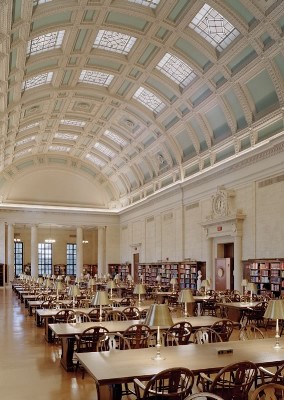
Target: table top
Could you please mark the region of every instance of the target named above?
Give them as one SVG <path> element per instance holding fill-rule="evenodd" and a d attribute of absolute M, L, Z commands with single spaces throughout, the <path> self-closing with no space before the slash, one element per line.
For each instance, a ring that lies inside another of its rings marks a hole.
<path fill-rule="evenodd" d="M 40 318 L 48 318 L 56 315 L 59 310 L 60 312 L 60 309 L 56 309 L 52 308 L 54 309 L 37 309 L 36 312 Z M 90 311 L 94 310 L 94 307 L 80 307 L 82 308 L 76 307 L 78 308 L 69 308 L 72 310 L 76 312 L 83 312 L 88 314 Z M 108 307 L 102 309 L 117 311 L 122 311 L 126 308 L 128 308 L 128 306 L 120 306 L 118 307 L 112 307 L 114 308 Z M 137 307 L 139 311 L 145 310 L 150 308 L 149 304 L 148 306 L 135 307 L 136 309 Z"/>
<path fill-rule="evenodd" d="M 99 325 L 99 322 L 85 322 L 83 323 L 62 323 L 48 324 L 49 328 L 59 337 L 72 337 L 81 333 L 89 327 L 95 326 Z M 122 332 L 132 325 L 139 323 L 139 320 L 127 320 L 125 321 L 102 321 L 101 326 L 107 328 L 111 332 Z M 220 320 L 221 318 L 214 317 L 210 316 L 200 316 L 196 317 L 187 317 L 186 321 L 190 322 L 194 329 L 201 327 L 210 326 L 215 322 Z M 185 320 L 183 316 L 179 318 L 173 318 L 173 322 L 174 324 Z M 162 327 L 161 325 L 160 329 L 168 329 L 169 326 Z M 157 329 L 157 327 L 153 327 L 153 330 Z"/>
<path fill-rule="evenodd" d="M 226 303 L 218 302 L 217 304 L 221 306 L 226 306 L 226 307 L 242 309 L 247 309 L 247 308 L 256 306 L 256 305 L 260 303 L 258 301 L 256 302 L 230 302 Z"/>
<path fill-rule="evenodd" d="M 80 353 L 76 353 L 80 362 L 89 373 L 100 385 L 127 382 L 132 381 L 134 377 L 144 380 L 148 380 L 154 375 L 164 369 L 182 366 L 191 369 L 194 373 L 219 371 L 223 367 L 232 363 L 249 360 L 258 365 L 269 366 L 283 364 L 284 354 L 284 349 L 274 349 L 275 339 L 259 339 L 253 341 L 253 346 L 251 340 L 245 341 L 236 341 L 206 344 L 192 344 L 180 346 L 161 347 L 161 356 L 166 358 L 162 360 L 156 360 L 152 359 L 156 353 L 156 348 L 152 348 L 129 350 L 125 351 L 122 358 L 121 350 L 113 350 L 104 352 Z M 233 349 L 233 353 L 219 355 L 217 349 Z M 284 339 L 280 339 L 280 344 L 284 347 Z"/>

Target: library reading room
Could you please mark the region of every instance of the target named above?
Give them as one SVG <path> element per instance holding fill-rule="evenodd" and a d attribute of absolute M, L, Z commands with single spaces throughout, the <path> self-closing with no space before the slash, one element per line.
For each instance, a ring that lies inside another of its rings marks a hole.
<path fill-rule="evenodd" d="M 0 392 L 2 400 L 284 400 L 284 0 L 0 0 L 0 337 Z"/>

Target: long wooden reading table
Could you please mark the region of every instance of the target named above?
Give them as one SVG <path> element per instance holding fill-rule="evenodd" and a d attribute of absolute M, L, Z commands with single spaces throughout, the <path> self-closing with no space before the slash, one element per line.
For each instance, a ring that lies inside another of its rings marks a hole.
<path fill-rule="evenodd" d="M 155 348 L 137 349 L 139 350 L 113 350 L 105 352 L 91 353 L 80 353 L 76 355 L 83 366 L 94 379 L 101 394 L 100 399 L 119 399 L 111 389 L 113 385 L 128 382 L 132 382 L 135 377 L 141 380 L 148 380 L 154 375 L 164 369 L 182 366 L 191 369 L 196 375 L 201 372 L 213 373 L 218 371 L 227 365 L 233 363 L 248 360 L 253 362 L 259 366 L 273 366 L 283 364 L 284 356 L 284 348 L 278 349 L 274 349 L 275 339 L 260 339 L 253 341 L 235 341 L 200 345 L 196 344 L 191 344 L 183 346 L 161 347 L 161 356 L 166 358 L 162 360 L 155 360 L 151 358 L 155 356 Z M 234 351 L 230 354 L 218 354 L 219 349 L 231 349 Z M 280 339 L 280 344 L 284 345 L 284 339 Z"/>
<path fill-rule="evenodd" d="M 86 329 L 90 327 L 99 325 L 99 323 L 93 322 L 85 322 L 83 323 L 62 323 L 48 324 L 49 328 L 53 331 L 56 336 L 61 339 L 62 349 L 61 363 L 64 368 L 68 371 L 73 371 L 74 366 L 73 359 L 75 336 L 80 334 Z M 139 323 L 139 320 L 128 320 L 124 321 L 103 321 L 101 326 L 107 328 L 110 333 L 120 332 L 124 332 L 129 326 Z M 188 317 L 186 320 L 191 323 L 194 329 L 206 326 L 209 327 L 216 321 L 220 320 L 220 318 L 209 316 L 201 316 L 199 317 Z M 173 318 L 173 323 L 184 321 L 184 318 Z M 165 327 L 160 327 L 161 331 L 169 328 L 169 325 Z M 157 330 L 154 326 L 152 330 Z"/>

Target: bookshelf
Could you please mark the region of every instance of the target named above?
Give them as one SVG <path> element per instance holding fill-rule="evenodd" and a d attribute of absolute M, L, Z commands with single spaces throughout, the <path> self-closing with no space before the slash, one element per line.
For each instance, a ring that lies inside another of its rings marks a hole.
<path fill-rule="evenodd" d="M 129 264 L 126 263 L 122 264 L 108 264 L 108 271 L 112 278 L 113 279 L 116 274 L 119 274 L 121 282 L 122 281 L 126 281 L 127 276 L 131 271 L 131 265 Z"/>
<path fill-rule="evenodd" d="M 174 262 L 166 261 L 168 262 L 145 263 L 138 263 L 138 275 L 145 285 L 154 286 L 158 285 L 163 286 L 170 287 L 170 282 L 172 278 L 176 278 L 178 282 L 178 288 L 180 289 L 189 288 L 193 290 L 197 289 L 197 271 L 202 267 L 204 263 L 193 261 Z M 161 278 L 159 283 L 157 280 L 158 274 Z"/>
<path fill-rule="evenodd" d="M 248 260 L 244 262 L 245 269 L 244 274 L 245 278 L 249 281 L 255 283 L 257 286 L 259 294 L 265 293 L 265 284 L 270 284 L 272 294 L 273 294 L 277 297 L 284 289 L 284 259 L 261 259 L 257 260 Z"/>

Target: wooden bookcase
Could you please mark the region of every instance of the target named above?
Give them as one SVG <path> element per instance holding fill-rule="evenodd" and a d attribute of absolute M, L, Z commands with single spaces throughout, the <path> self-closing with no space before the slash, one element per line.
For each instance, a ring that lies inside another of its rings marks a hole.
<path fill-rule="evenodd" d="M 66 275 L 66 270 L 67 268 L 66 264 L 56 264 L 54 265 L 53 266 L 53 274 L 57 276 L 60 275 L 64 275 L 62 276 Z"/>
<path fill-rule="evenodd" d="M 284 291 L 284 259 L 255 259 L 253 260 L 248 260 L 244 261 L 244 276 L 248 281 L 256 284 L 258 289 L 259 294 L 265 293 L 264 285 L 270 283 L 271 291 L 276 297 Z"/>
<path fill-rule="evenodd" d="M 174 262 L 166 261 L 168 262 L 144 263 L 139 263 L 138 268 L 138 277 L 143 280 L 144 283 L 151 286 L 154 286 L 158 284 L 156 277 L 160 274 L 161 280 L 158 285 L 170 287 L 170 282 L 172 278 L 176 278 L 178 283 L 178 288 L 180 289 L 189 288 L 195 290 L 197 287 L 197 273 L 198 269 L 203 269 L 205 262 L 190 261 Z"/>
<path fill-rule="evenodd" d="M 112 279 L 113 279 L 116 274 L 119 274 L 121 282 L 122 281 L 126 281 L 127 275 L 131 272 L 131 268 L 130 264 L 129 264 L 123 263 L 125 264 L 108 264 L 108 273 L 111 275 Z"/>
<path fill-rule="evenodd" d="M 97 274 L 97 264 L 83 264 L 83 269 L 84 275 L 88 274 L 92 277 Z"/>

